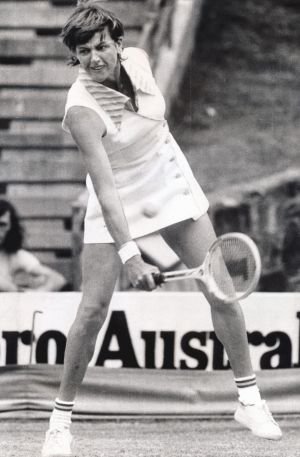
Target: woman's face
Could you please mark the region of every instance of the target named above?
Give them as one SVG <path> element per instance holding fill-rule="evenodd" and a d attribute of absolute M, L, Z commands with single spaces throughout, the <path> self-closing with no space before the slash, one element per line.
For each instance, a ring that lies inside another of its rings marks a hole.
<path fill-rule="evenodd" d="M 9 211 L 7 211 L 1 216 L 0 217 L 0 244 L 1 246 L 4 241 L 6 236 L 11 227 L 11 219 Z"/>
<path fill-rule="evenodd" d="M 94 33 L 94 35 L 87 43 L 76 46 L 76 55 L 81 65 L 94 81 L 101 83 L 117 81 L 120 69 L 118 55 L 122 49 L 122 39 L 117 42 L 113 40 L 107 27 L 105 27 L 103 31 Z"/>

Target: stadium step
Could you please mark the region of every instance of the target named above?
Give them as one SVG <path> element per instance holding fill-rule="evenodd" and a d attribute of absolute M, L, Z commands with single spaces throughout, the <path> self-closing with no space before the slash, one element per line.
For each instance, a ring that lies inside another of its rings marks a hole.
<path fill-rule="evenodd" d="M 17 163 L 17 167 L 15 161 L 0 161 L 0 184 L 23 183 L 31 183 L 29 184 L 38 183 L 44 184 L 55 183 L 83 183 L 85 178 L 85 173 L 81 162 L 68 161 L 63 167 L 60 161 L 48 160 L 32 161 L 28 160 Z"/>
<path fill-rule="evenodd" d="M 57 61 L 35 61 L 35 63 L 23 65 L 0 65 L 0 87 L 7 88 L 13 88 L 17 87 L 22 88 L 43 88 L 47 89 L 52 88 L 58 89 L 63 88 L 68 89 L 76 79 L 78 71 L 77 68 L 70 68 L 64 63 Z"/>
<path fill-rule="evenodd" d="M 3 64 L 14 63 L 17 65 L 25 62 L 30 63 L 34 60 L 40 59 L 45 60 L 53 59 L 58 60 L 67 60 L 70 54 L 66 47 L 61 42 L 61 41 L 52 37 L 45 37 L 33 36 L 27 37 L 21 36 L 17 39 L 15 30 L 11 30 L 6 32 L 5 36 L 1 38 L 1 33 L 0 36 L 0 63 Z M 139 30 L 133 29 L 126 32 L 124 42 L 125 46 L 134 46 L 137 42 L 139 34 Z"/>
<path fill-rule="evenodd" d="M 47 231 L 49 232 L 35 230 L 37 231 L 27 231 L 26 236 L 25 248 L 31 251 L 53 251 L 57 253 L 60 251 L 65 251 L 67 256 L 71 256 L 72 244 L 72 234 L 66 231 L 62 232 Z"/>
<path fill-rule="evenodd" d="M 47 1 L 21 1 L 15 2 L 2 0 L 0 4 L 0 24 L 1 28 L 10 29 L 34 29 L 37 31 L 57 30 L 58 34 L 71 13 L 73 9 L 68 6 L 60 6 L 52 4 Z M 127 0 L 129 1 L 121 1 L 101 2 L 105 8 L 106 6 L 118 16 L 124 18 L 125 26 L 137 28 L 142 26 L 144 21 L 144 16 L 145 10 L 143 2 Z"/>
<path fill-rule="evenodd" d="M 20 148 L 24 149 L 37 148 L 43 149 L 44 148 L 50 149 L 71 148 L 75 147 L 74 141 L 73 141 L 71 136 L 61 130 L 56 133 L 49 133 L 51 134 L 43 133 L 32 133 L 26 134 L 20 133 L 16 133 L 4 131 L 0 131 L 0 149 L 7 148 Z"/>
<path fill-rule="evenodd" d="M 49 220 L 58 219 L 63 220 L 70 219 L 72 215 L 71 203 L 70 199 L 58 198 L 49 198 L 35 196 L 35 197 L 28 198 L 19 196 L 14 196 L 10 200 L 17 210 L 22 219 L 26 219 L 35 220 L 35 219 L 42 220 L 46 219 Z"/>
<path fill-rule="evenodd" d="M 5 149 L 1 151 L 1 156 L 0 165 L 2 161 L 10 161 L 15 162 L 16 166 L 21 166 L 20 162 L 31 161 L 39 161 L 42 159 L 46 159 L 55 161 L 58 165 L 58 163 L 62 166 L 68 166 L 69 162 L 77 163 L 79 162 L 83 163 L 80 152 L 76 149 L 46 149 L 42 150 L 38 149 L 22 149 Z"/>
<path fill-rule="evenodd" d="M 0 119 L 14 119 L 18 118 L 25 119 L 38 119 L 61 120 L 64 112 L 65 99 L 55 93 L 51 96 L 42 94 L 35 94 L 37 95 L 23 96 L 20 93 L 18 97 L 13 96 L 9 97 L 4 97 L 0 95 L 1 110 L 0 111 Z"/>
<path fill-rule="evenodd" d="M 26 38 L 22 37 L 18 38 L 15 37 L 15 31 L 11 31 L 11 37 L 7 36 L 0 41 L 0 62 L 15 61 L 17 64 L 20 58 L 35 59 L 37 58 L 42 59 L 66 59 L 68 56 L 68 52 L 65 46 L 58 40 L 48 37 L 41 38 L 37 37 Z"/>

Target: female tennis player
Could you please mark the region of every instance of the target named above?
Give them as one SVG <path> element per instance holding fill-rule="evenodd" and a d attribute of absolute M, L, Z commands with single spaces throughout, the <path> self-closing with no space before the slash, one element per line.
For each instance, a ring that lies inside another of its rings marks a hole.
<path fill-rule="evenodd" d="M 87 182 L 89 197 L 85 221 L 82 263 L 83 275 L 83 297 L 77 315 L 68 336 L 61 386 L 53 410 L 42 453 L 43 457 L 72 455 L 71 414 L 78 388 L 82 382 L 93 353 L 97 335 L 103 325 L 121 266 L 134 287 L 150 291 L 157 287 L 152 275 L 159 272 L 157 268 L 144 262 L 134 239 L 153 232 L 158 231 L 185 264 L 191 268 L 200 265 L 216 236 L 207 213 L 208 201 L 196 181 L 182 152 L 170 132 L 164 116 L 165 108 L 164 100 L 154 80 L 146 53 L 138 48 L 123 48 L 123 25 L 114 15 L 100 7 L 99 3 L 90 1 L 78 5 L 64 27 L 62 33 L 64 43 L 72 52 L 74 65 L 79 64 L 78 76 L 68 93 L 63 128 L 71 134 L 82 153 L 88 173 Z M 203 287 L 203 291 L 210 304 L 215 331 L 225 348 L 230 361 L 240 400 L 234 417 L 258 436 L 271 439 L 281 439 L 281 431 L 260 396 L 250 359 L 243 313 L 238 303 L 232 303 L 225 306 Z M 153 211 L 153 202 L 161 202 L 159 206 Z"/>

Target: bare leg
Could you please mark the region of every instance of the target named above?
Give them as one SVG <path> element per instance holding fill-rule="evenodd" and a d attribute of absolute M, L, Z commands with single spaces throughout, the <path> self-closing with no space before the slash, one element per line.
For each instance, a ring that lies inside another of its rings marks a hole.
<path fill-rule="evenodd" d="M 73 401 L 86 372 L 88 364 L 93 355 L 96 341 L 99 332 L 105 320 L 120 267 L 120 262 L 113 244 L 88 244 L 84 246 L 82 259 L 83 279 L 83 294 L 76 318 L 68 334 L 63 373 L 59 394 L 60 401 Z"/>
<path fill-rule="evenodd" d="M 224 346 L 228 356 L 235 378 L 250 376 L 253 372 L 247 338 L 245 323 L 243 313 L 239 303 L 234 303 L 225 305 L 210 295 L 206 289 L 202 288 L 203 292 L 211 306 L 212 320 L 217 336 Z M 165 240 L 177 254 L 187 267 L 191 268 L 199 266 L 203 261 L 210 245 L 216 238 L 209 216 L 207 214 L 195 221 L 190 219 L 171 226 L 160 231 Z"/>

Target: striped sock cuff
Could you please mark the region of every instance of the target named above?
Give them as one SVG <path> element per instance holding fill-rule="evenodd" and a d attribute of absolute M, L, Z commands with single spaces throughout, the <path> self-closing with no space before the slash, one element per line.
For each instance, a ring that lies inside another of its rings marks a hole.
<path fill-rule="evenodd" d="M 68 402 L 59 400 L 61 399 L 56 398 L 55 401 L 54 409 L 61 411 L 67 412 L 71 412 L 74 406 L 74 402 Z"/>
<path fill-rule="evenodd" d="M 244 388 L 254 386 L 256 386 L 256 375 L 252 375 L 250 376 L 239 378 L 234 378 L 234 380 L 238 388 Z"/>

